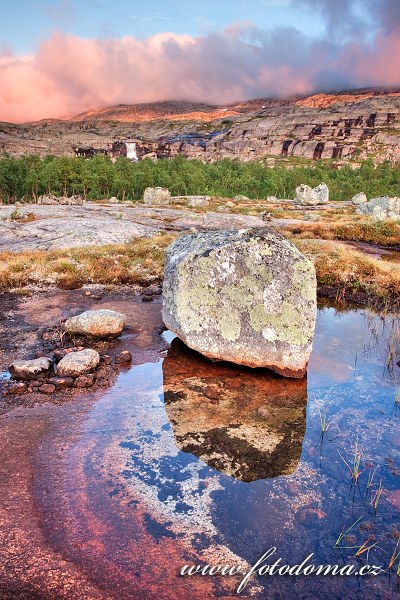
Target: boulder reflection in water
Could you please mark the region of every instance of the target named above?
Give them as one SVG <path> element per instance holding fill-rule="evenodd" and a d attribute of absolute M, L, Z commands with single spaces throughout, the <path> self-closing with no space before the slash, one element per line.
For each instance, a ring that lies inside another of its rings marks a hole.
<path fill-rule="evenodd" d="M 185 452 L 194 454 L 214 469 L 240 480 L 246 482 L 292 474 L 299 464 L 306 424 L 307 379 L 289 380 L 260 369 L 255 370 L 237 367 L 226 363 L 214 363 L 185 347 L 181 341 L 175 338 L 163 363 L 164 396 L 166 409 L 173 431 L 177 446 Z"/>

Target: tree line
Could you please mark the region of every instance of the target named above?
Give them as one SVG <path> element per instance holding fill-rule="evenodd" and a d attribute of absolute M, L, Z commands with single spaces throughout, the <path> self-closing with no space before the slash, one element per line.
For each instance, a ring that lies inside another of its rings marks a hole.
<path fill-rule="evenodd" d="M 146 187 L 160 186 L 168 188 L 173 195 L 204 195 L 231 197 L 241 194 L 253 199 L 263 199 L 270 195 L 280 198 L 294 198 L 296 187 L 303 183 L 314 187 L 323 181 L 329 186 L 332 200 L 345 200 L 363 190 L 369 198 L 382 195 L 400 195 L 400 163 L 394 164 L 385 162 L 375 167 L 371 159 L 362 163 L 361 167 L 354 170 L 348 164 L 339 170 L 330 164 L 318 162 L 308 166 L 276 167 L 272 169 L 258 161 L 243 163 L 237 160 L 225 159 L 209 164 L 196 160 L 187 160 L 179 156 L 171 160 L 161 160 L 154 162 L 148 159 L 134 164 L 122 156 L 113 162 L 107 157 L 97 156 L 89 160 L 78 157 L 60 157 L 48 156 L 42 159 L 34 154 L 17 158 L 3 156 L 0 160 L 0 198 L 5 204 L 19 200 L 36 201 L 41 194 L 49 194 L 69 196 L 79 194 L 89 200 L 107 199 L 116 196 L 120 201 L 141 199 Z"/>

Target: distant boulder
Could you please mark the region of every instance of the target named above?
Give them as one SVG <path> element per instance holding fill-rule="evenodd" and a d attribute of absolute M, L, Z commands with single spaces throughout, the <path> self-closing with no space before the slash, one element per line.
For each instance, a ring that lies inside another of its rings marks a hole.
<path fill-rule="evenodd" d="M 384 196 L 372 199 L 359 205 L 355 213 L 372 217 L 375 221 L 396 220 L 400 219 L 400 198 Z"/>
<path fill-rule="evenodd" d="M 238 195 L 234 197 L 234 200 L 238 202 L 245 202 L 250 200 L 247 196 L 243 195 Z"/>
<path fill-rule="evenodd" d="M 187 206 L 193 208 L 200 207 L 204 207 L 208 206 L 210 201 L 210 197 L 208 196 L 188 196 L 188 199 Z"/>
<path fill-rule="evenodd" d="M 79 195 L 74 195 L 70 197 L 64 196 L 58 197 L 52 194 L 43 195 L 38 197 L 37 204 L 44 205 L 83 205 L 84 199 Z"/>
<path fill-rule="evenodd" d="M 351 200 L 354 205 L 359 205 L 368 202 L 368 199 L 365 193 L 363 192 L 356 194 Z"/>
<path fill-rule="evenodd" d="M 303 184 L 296 188 L 296 196 L 295 201 L 300 204 L 307 205 L 314 205 L 325 204 L 329 202 L 329 187 L 324 183 L 322 183 L 315 188 L 311 188 L 310 186 Z"/>
<path fill-rule="evenodd" d="M 271 203 L 278 203 L 278 200 L 276 196 L 269 196 L 266 198 L 266 202 Z"/>
<path fill-rule="evenodd" d="M 46 194 L 38 197 L 37 202 L 37 204 L 42 205 L 55 205 L 59 203 L 58 201 L 58 197 L 54 195 L 50 194 Z"/>
<path fill-rule="evenodd" d="M 147 187 L 144 193 L 144 204 L 149 205 L 164 205 L 170 203 L 171 195 L 170 191 L 165 188 L 159 187 L 151 188 L 153 187 Z"/>

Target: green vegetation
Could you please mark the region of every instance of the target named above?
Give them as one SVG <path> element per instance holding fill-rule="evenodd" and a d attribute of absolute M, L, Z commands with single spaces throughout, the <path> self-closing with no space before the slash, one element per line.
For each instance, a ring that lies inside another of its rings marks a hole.
<path fill-rule="evenodd" d="M 172 160 L 161 160 L 155 163 L 150 160 L 133 163 L 122 157 L 114 163 L 106 157 L 99 155 L 90 160 L 73 157 L 47 157 L 42 159 L 32 154 L 18 159 L 4 156 L 0 160 L 0 198 L 5 202 L 36 199 L 40 194 L 49 193 L 57 195 L 81 194 L 88 199 L 96 200 L 114 196 L 122 200 L 142 198 L 146 186 L 166 186 L 173 195 L 206 194 L 211 196 L 232 197 L 240 193 L 254 199 L 262 199 L 272 195 L 282 198 L 293 198 L 297 186 L 303 182 L 314 187 L 324 180 L 330 188 L 332 200 L 350 199 L 357 192 L 364 191 L 371 197 L 385 194 L 398 195 L 400 187 L 400 163 L 393 165 L 386 161 L 375 168 L 371 160 L 365 161 L 359 169 L 353 170 L 349 164 L 338 170 L 332 164 L 320 162 L 298 165 L 287 168 L 281 166 L 271 169 L 259 161 L 247 163 L 226 159 L 210 164 L 205 164 L 197 160 L 187 160 L 179 156 Z"/>

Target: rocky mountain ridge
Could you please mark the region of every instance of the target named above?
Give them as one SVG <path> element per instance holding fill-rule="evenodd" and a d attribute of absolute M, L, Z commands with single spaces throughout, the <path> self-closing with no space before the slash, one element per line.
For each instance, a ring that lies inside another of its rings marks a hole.
<path fill-rule="evenodd" d="M 101 150 L 115 156 L 127 154 L 125 142 L 136 144 L 138 158 L 169 158 L 179 155 L 209 162 L 223 158 L 244 160 L 267 159 L 267 164 L 290 163 L 300 159 L 332 159 L 340 164 L 344 161 L 358 162 L 370 156 L 377 162 L 387 159 L 393 161 L 400 159 L 400 91 L 370 89 L 331 94 L 319 94 L 304 98 L 276 99 L 259 99 L 222 106 L 217 106 L 199 103 L 170 101 L 137 105 L 120 105 L 87 112 L 67 121 L 48 120 L 20 125 L 0 122 L 0 151 L 15 156 L 32 153 L 61 155 L 74 155 L 74 148 L 93 149 L 89 156 Z"/>

